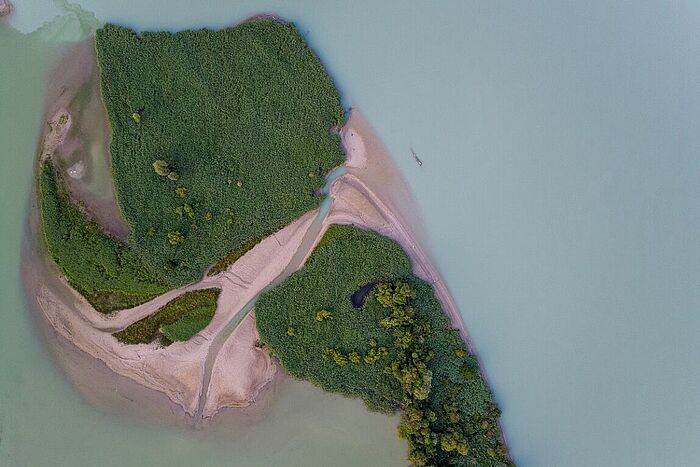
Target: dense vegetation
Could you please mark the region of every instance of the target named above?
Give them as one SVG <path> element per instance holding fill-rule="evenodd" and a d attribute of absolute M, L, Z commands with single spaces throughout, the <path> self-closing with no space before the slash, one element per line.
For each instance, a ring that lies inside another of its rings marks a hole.
<path fill-rule="evenodd" d="M 151 315 L 114 334 L 119 341 L 126 344 L 139 344 L 157 341 L 166 346 L 175 341 L 182 341 L 187 340 L 206 327 L 214 316 L 217 300 L 221 290 L 217 288 L 209 288 L 187 292 L 175 298 Z"/>
<path fill-rule="evenodd" d="M 457 331 L 452 329 L 433 293 L 430 285 L 412 276 L 409 260 L 398 244 L 376 234 L 345 226 L 331 226 L 305 267 L 274 289 L 260 297 L 255 307 L 258 328 L 263 342 L 278 356 L 289 373 L 312 382 L 327 390 L 363 399 L 371 409 L 387 412 L 403 410 L 398 434 L 409 442 L 409 459 L 415 465 L 455 465 L 504 466 L 511 465 L 500 439 L 498 424 L 499 411 L 479 371 L 477 360 L 469 354 Z M 376 285 L 367 295 L 361 308 L 354 307 L 350 297 L 369 283 Z"/>
<path fill-rule="evenodd" d="M 71 285 L 77 290 L 99 311 L 105 313 L 118 309 L 131 307 L 142 303 L 167 290 L 168 282 L 143 261 L 130 247 L 106 235 L 98 224 L 86 217 L 72 201 L 62 184 L 51 161 L 45 161 L 40 168 L 39 183 L 39 203 L 43 235 L 49 253 L 64 273 Z"/>
<path fill-rule="evenodd" d="M 216 305 L 199 306 L 182 315 L 182 317 L 173 323 L 161 325 L 160 332 L 168 339 L 173 342 L 178 341 L 184 341 L 188 340 L 207 326 L 212 319 L 216 310 Z"/>
<path fill-rule="evenodd" d="M 96 41 L 103 96 L 112 128 L 111 156 L 118 201 L 130 227 L 129 244 L 170 280 L 179 284 L 199 278 L 207 267 L 223 257 L 236 258 L 265 234 L 273 232 L 319 204 L 318 191 L 327 172 L 344 161 L 338 137 L 329 130 L 343 123 L 344 114 L 337 91 L 317 58 L 292 24 L 260 20 L 217 31 L 206 30 L 139 34 L 111 24 L 97 31 Z"/>

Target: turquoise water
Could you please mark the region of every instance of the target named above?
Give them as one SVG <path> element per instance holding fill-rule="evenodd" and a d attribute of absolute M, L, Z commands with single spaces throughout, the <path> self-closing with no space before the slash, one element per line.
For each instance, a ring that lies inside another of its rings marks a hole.
<path fill-rule="evenodd" d="M 515 461 L 524 466 L 693 466 L 700 460 L 700 183 L 700 6 L 695 2 L 450 2 L 234 2 L 218 1 L 196 10 L 185 1 L 108 2 L 80 1 L 100 19 L 148 29 L 225 25 L 262 11 L 275 12 L 298 23 L 333 74 L 348 105 L 358 105 L 383 138 L 416 195 L 432 253 L 461 308 L 502 409 L 504 425 Z M 2 312 L 10 315 L 0 328 L 0 349 L 4 355 L 0 385 L 0 459 L 15 465 L 45 465 L 51 451 L 61 454 L 59 465 L 118 465 L 113 455 L 128 446 L 155 464 L 191 460 L 213 445 L 208 462 L 241 465 L 366 464 L 365 451 L 381 452 L 380 428 L 393 429 L 357 413 L 357 406 L 321 404 L 325 409 L 301 424 L 282 409 L 267 419 L 268 451 L 262 444 L 249 446 L 235 438 L 229 443 L 166 429 L 153 431 L 99 414 L 80 400 L 38 345 L 19 298 L 17 268 L 23 206 L 15 201 L 28 190 L 40 108 L 40 80 L 34 75 L 46 65 L 20 55 L 29 42 L 7 46 L 4 36 L 0 44 L 3 180 Z M 23 0 L 14 25 L 28 32 L 55 14 L 50 2 Z M 373 430 L 361 446 L 326 436 L 324 430 L 341 425 L 349 432 Z M 305 391 L 281 391 L 282 403 L 293 408 L 295 396 L 310 403 Z M 272 447 L 298 446 L 294 455 L 273 457 Z M 400 446 L 380 460 L 401 461 Z M 425 164 L 418 168 L 408 148 L 413 147 Z M 16 57 L 22 68 L 7 66 L 8 56 Z"/>

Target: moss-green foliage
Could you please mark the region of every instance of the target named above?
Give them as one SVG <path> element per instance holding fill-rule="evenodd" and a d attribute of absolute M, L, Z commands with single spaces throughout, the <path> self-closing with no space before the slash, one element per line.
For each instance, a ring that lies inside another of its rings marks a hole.
<path fill-rule="evenodd" d="M 176 340 L 187 340 L 179 338 L 191 332 L 189 338 L 205 327 L 211 320 L 214 314 L 218 297 L 221 291 L 217 287 L 187 292 L 175 298 L 151 315 L 114 334 L 119 341 L 126 344 L 137 344 L 150 343 L 157 340 L 162 344 L 167 346 Z M 199 325 L 198 329 L 194 330 Z"/>
<path fill-rule="evenodd" d="M 98 31 L 96 40 L 103 95 L 112 128 L 112 166 L 119 203 L 130 228 L 129 243 L 169 278 L 178 283 L 194 280 L 212 263 L 267 233 L 281 228 L 305 212 L 318 206 L 320 199 L 313 194 L 323 185 L 323 175 L 344 161 L 338 136 L 328 130 L 343 123 L 344 115 L 336 89 L 320 63 L 293 25 L 261 20 L 218 31 L 208 30 L 135 34 L 130 30 L 109 24 Z M 184 215 L 185 202 L 193 211 Z M 165 169 L 176 177 L 161 176 Z M 132 117 L 137 111 L 139 123 Z"/>
<path fill-rule="evenodd" d="M 332 226 L 324 237 L 304 268 L 274 289 L 260 297 L 255 307 L 257 323 L 261 338 L 293 376 L 309 380 L 325 389 L 365 400 L 370 408 L 384 411 L 403 410 L 399 434 L 409 442 L 411 462 L 415 465 L 458 465 L 503 466 L 510 465 L 501 442 L 497 423 L 499 414 L 489 389 L 481 377 L 476 359 L 469 354 L 457 331 L 452 329 L 429 285 L 411 275 L 409 260 L 398 244 L 379 235 L 350 227 Z M 368 296 L 360 310 L 352 306 L 351 295 L 369 282 L 379 284 Z M 332 311 L 332 319 L 316 320 L 319 310 Z"/>
<path fill-rule="evenodd" d="M 105 313 L 115 310 L 134 306 L 146 301 L 168 289 L 168 283 L 126 245 L 105 234 L 98 224 L 84 216 L 72 202 L 62 186 L 52 163 L 47 160 L 41 165 L 39 179 L 39 201 L 42 229 L 48 252 L 62 270 L 73 287 L 84 295 L 87 300 L 99 311 Z"/>
<path fill-rule="evenodd" d="M 393 340 L 391 334 L 377 325 L 385 313 L 379 306 L 360 312 L 353 307 L 350 298 L 355 291 L 369 282 L 380 280 L 392 280 L 410 274 L 410 263 L 398 245 L 373 234 L 342 226 L 331 226 L 303 269 L 293 275 L 282 284 L 260 297 L 255 305 L 257 325 L 262 338 L 281 359 L 287 371 L 297 377 L 309 380 L 325 389 L 364 399 L 370 407 L 387 412 L 395 410 L 401 401 L 400 385 L 382 371 L 393 356 L 387 355 L 372 364 L 348 364 L 340 368 L 333 360 L 342 360 L 333 351 L 342 352 L 345 356 L 354 351 L 363 357 L 369 354 L 376 355 L 379 347 L 388 348 Z M 317 320 L 319 309 L 332 312 L 332 319 Z M 294 335 L 288 336 L 290 327 Z"/>
<path fill-rule="evenodd" d="M 212 319 L 216 310 L 215 304 L 206 306 L 198 307 L 185 314 L 178 320 L 171 324 L 165 324 L 160 327 L 160 332 L 168 339 L 173 342 L 178 341 L 184 341 L 188 340 L 207 326 Z"/>

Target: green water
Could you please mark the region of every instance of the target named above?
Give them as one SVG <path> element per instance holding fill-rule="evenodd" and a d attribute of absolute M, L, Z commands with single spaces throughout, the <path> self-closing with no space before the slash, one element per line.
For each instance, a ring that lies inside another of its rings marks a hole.
<path fill-rule="evenodd" d="M 405 465 L 405 446 L 395 437 L 397 418 L 368 413 L 360 402 L 333 397 L 306 384 L 287 380 L 280 383 L 263 416 L 225 417 L 210 426 L 196 430 L 182 420 L 138 416 L 134 403 L 118 395 L 117 384 L 104 376 L 110 373 L 101 364 L 86 358 L 50 332 L 30 304 L 25 304 L 21 284 L 21 252 L 43 106 L 44 77 L 60 49 L 48 44 L 58 39 L 78 40 L 90 27 L 90 16 L 83 23 L 68 15 L 29 35 L 21 34 L 0 23 L 0 155 L 2 163 L 0 190 L 0 224 L 3 246 L 0 250 L 0 293 L 2 297 L 0 335 L 0 462 L 3 467 L 182 465 L 215 466 L 320 465 L 385 465 Z M 55 353 L 64 361 L 75 362 L 88 376 L 76 389 L 58 364 Z M 107 379 L 97 390 L 90 390 L 92 376 Z M 131 415 L 114 415 L 123 412 Z"/>

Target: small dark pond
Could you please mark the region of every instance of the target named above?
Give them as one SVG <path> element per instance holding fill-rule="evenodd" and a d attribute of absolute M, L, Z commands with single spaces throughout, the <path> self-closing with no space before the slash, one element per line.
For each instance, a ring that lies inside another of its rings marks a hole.
<path fill-rule="evenodd" d="M 378 282 L 370 282 L 362 287 L 352 294 L 351 300 L 353 307 L 358 308 L 362 308 L 363 305 L 368 294 L 374 289 Z"/>

